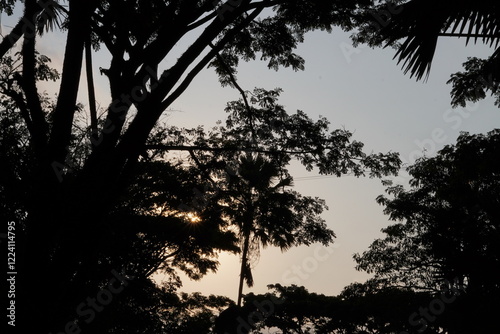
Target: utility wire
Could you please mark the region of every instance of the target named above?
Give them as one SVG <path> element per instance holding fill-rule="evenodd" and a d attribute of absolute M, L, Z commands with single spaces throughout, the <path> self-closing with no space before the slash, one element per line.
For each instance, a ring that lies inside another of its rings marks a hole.
<path fill-rule="evenodd" d="M 338 176 L 330 175 L 318 175 L 316 176 L 312 176 L 294 177 L 293 180 L 296 181 L 310 181 L 320 179 L 331 178 L 335 178 Z"/>

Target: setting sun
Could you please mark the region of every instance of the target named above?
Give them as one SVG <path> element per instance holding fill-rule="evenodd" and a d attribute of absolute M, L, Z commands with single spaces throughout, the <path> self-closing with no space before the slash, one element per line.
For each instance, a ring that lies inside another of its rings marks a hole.
<path fill-rule="evenodd" d="M 193 224 L 197 224 L 201 222 L 201 218 L 196 215 L 193 213 L 189 213 L 185 215 L 189 222 Z"/>

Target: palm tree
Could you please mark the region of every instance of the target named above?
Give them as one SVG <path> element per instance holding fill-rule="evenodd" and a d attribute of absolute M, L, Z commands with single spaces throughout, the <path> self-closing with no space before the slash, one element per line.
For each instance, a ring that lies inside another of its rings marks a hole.
<path fill-rule="evenodd" d="M 97 112 L 95 91 L 93 75 L 92 64 L 92 47 L 91 38 L 90 34 L 86 37 L 85 46 L 85 61 L 86 67 L 87 87 L 88 91 L 89 107 L 91 124 L 91 133 L 93 138 L 97 139 L 98 134 L 97 121 Z"/>
<path fill-rule="evenodd" d="M 328 229 L 319 215 L 326 206 L 323 200 L 305 197 L 288 189 L 292 184 L 292 178 L 274 162 L 259 155 L 249 153 L 240 157 L 238 163 L 238 172 L 234 175 L 227 174 L 225 197 L 226 217 L 236 225 L 239 233 L 241 244 L 241 261 L 237 305 L 241 306 L 243 287 L 245 281 L 248 287 L 253 286 L 252 267 L 251 260 L 258 258 L 260 247 L 275 246 L 284 251 L 293 246 L 315 242 L 330 243 L 334 237 L 334 233 Z"/>
<path fill-rule="evenodd" d="M 367 42 L 373 45 L 393 45 L 398 50 L 394 58 L 398 58 L 398 63 L 402 62 L 405 73 L 409 72 L 419 80 L 424 76 L 428 76 L 439 37 L 466 37 L 466 45 L 472 38 L 476 43 L 479 39 L 486 43 L 497 47 L 500 40 L 500 5 L 499 1 L 483 0 L 470 1 L 464 0 L 443 0 L 439 1 L 429 0 L 410 0 L 403 3 L 384 23 L 380 29 L 375 29 L 366 24 L 375 18 L 378 14 L 387 16 L 387 12 L 384 8 L 385 4 L 370 8 L 362 18 L 360 22 L 360 31 L 355 40 L 362 42 Z M 500 52 L 498 47 L 490 59 L 490 61 L 500 65 Z"/>

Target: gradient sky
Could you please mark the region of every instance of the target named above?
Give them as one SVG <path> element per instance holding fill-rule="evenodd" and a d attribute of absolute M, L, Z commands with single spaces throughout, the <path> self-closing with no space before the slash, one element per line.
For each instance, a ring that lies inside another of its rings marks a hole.
<path fill-rule="evenodd" d="M 243 63 L 239 70 L 238 79 L 243 89 L 250 90 L 256 87 L 270 88 L 281 87 L 284 91 L 280 101 L 291 114 L 299 108 L 315 119 L 321 114 L 330 120 L 332 129 L 344 127 L 354 133 L 354 139 L 364 142 L 367 152 L 399 152 L 404 163 L 411 163 L 424 154 L 432 156 L 445 145 L 454 143 L 460 132 L 484 133 L 500 125 L 500 112 L 491 99 L 453 110 L 450 105 L 451 86 L 446 83 L 452 73 L 462 70 L 462 64 L 469 56 L 488 57 L 493 51 L 482 45 L 465 45 L 465 39 L 440 39 L 428 82 L 416 81 L 405 74 L 393 58 L 395 51 L 391 49 L 352 48 L 348 33 L 336 30 L 331 34 L 320 32 L 310 33 L 297 52 L 306 59 L 306 69 L 302 73 L 284 69 L 277 72 L 267 69 L 264 62 Z M 327 250 L 320 245 L 296 248 L 282 254 L 278 249 L 264 249 L 254 271 L 255 287 L 244 292 L 262 293 L 267 291 L 266 285 L 275 283 L 303 285 L 310 291 L 333 295 L 337 294 L 347 285 L 355 281 L 363 282 L 369 275 L 355 270 L 352 255 L 367 249 L 372 241 L 382 236 L 380 229 L 390 224 L 381 207 L 374 200 L 385 191 L 379 179 L 344 177 L 318 177 L 302 168 L 294 166 L 295 188 L 305 195 L 317 196 L 326 200 L 330 209 L 322 215 L 337 236 L 336 243 Z M 166 120 L 172 124 L 196 125 L 200 122 L 207 125 L 214 124 L 216 119 L 224 119 L 223 107 L 227 101 L 238 98 L 237 91 L 219 87 L 212 71 L 208 70 L 195 80 L 187 93 L 172 106 L 173 111 Z M 236 298 L 239 262 L 237 256 L 224 255 L 220 257 L 221 265 L 217 274 L 207 276 L 199 282 L 184 281 L 184 290 L 220 294 Z M 404 184 L 409 180 L 403 175 L 393 181 Z"/>
<path fill-rule="evenodd" d="M 440 39 L 428 82 L 418 82 L 405 75 L 392 57 L 396 51 L 389 49 L 351 48 L 348 33 L 335 29 L 332 34 L 321 32 L 309 33 L 297 52 L 306 59 L 306 69 L 302 73 L 284 69 L 277 72 L 270 70 L 261 62 L 242 63 L 237 78 L 243 89 L 248 90 L 258 87 L 269 89 L 280 87 L 284 90 L 280 101 L 291 114 L 300 108 L 314 119 L 321 115 L 331 120 L 331 130 L 342 127 L 354 132 L 354 139 L 364 142 L 367 152 L 399 152 L 404 163 L 412 162 L 424 153 L 431 157 L 444 145 L 453 143 L 461 131 L 484 133 L 500 125 L 500 112 L 489 99 L 462 109 L 450 109 L 450 86 L 445 83 L 451 74 L 462 69 L 461 64 L 470 56 L 486 57 L 493 51 L 483 45 L 465 45 L 465 39 Z M 305 195 L 316 196 L 325 199 L 330 209 L 322 215 L 337 236 L 335 244 L 327 248 L 317 245 L 296 248 L 284 253 L 272 248 L 263 250 L 254 271 L 255 286 L 251 289 L 245 288 L 244 292 L 264 293 L 267 285 L 276 283 L 304 285 L 308 290 L 331 295 L 337 294 L 347 285 L 355 281 L 363 282 L 369 275 L 355 271 L 352 255 L 367 249 L 373 240 L 382 236 L 379 230 L 390 223 L 374 199 L 385 191 L 379 179 L 344 177 L 319 177 L 297 165 L 290 168 L 295 178 L 295 189 Z M 168 124 L 181 126 L 214 125 L 216 121 L 225 119 L 224 109 L 226 102 L 239 98 L 238 92 L 230 88 L 221 88 L 213 71 L 208 68 L 197 77 L 184 95 L 176 101 L 161 120 Z M 236 255 L 221 254 L 219 273 L 206 275 L 199 283 L 184 279 L 184 292 L 200 291 L 206 294 L 218 294 L 237 298 L 239 260 Z M 64 37 L 58 33 L 47 35 L 39 44 L 41 53 L 50 56 L 56 69 L 61 67 Z M 103 108 L 109 103 L 107 82 L 95 70 L 97 94 Z M 94 62 L 95 68 L 109 66 L 109 59 L 103 50 L 97 54 Z M 4 33 L 13 25 L 13 20 L 3 17 Z M 85 104 L 87 100 L 84 81 L 79 99 Z M 404 184 L 409 180 L 403 176 L 394 181 Z M 166 63 L 172 63 L 177 57 L 173 57 Z"/>

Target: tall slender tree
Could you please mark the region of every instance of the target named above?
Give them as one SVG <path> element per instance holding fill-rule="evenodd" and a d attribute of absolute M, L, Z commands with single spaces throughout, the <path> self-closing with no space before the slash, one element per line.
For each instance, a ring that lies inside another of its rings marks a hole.
<path fill-rule="evenodd" d="M 326 225 L 319 215 L 326 206 L 323 200 L 303 196 L 288 189 L 292 185 L 290 176 L 279 175 L 283 168 L 279 168 L 271 161 L 267 160 L 260 155 L 245 154 L 239 158 L 237 173 L 233 175 L 228 174 L 227 186 L 224 197 L 226 201 L 227 209 L 224 214 L 238 226 L 241 243 L 241 264 L 238 291 L 237 305 L 241 306 L 244 280 L 249 287 L 253 286 L 252 266 L 251 262 L 252 258 L 258 257 L 260 247 L 273 246 L 279 247 L 282 251 L 294 246 L 316 242 L 320 242 L 326 245 L 333 242 L 334 234 Z"/>

